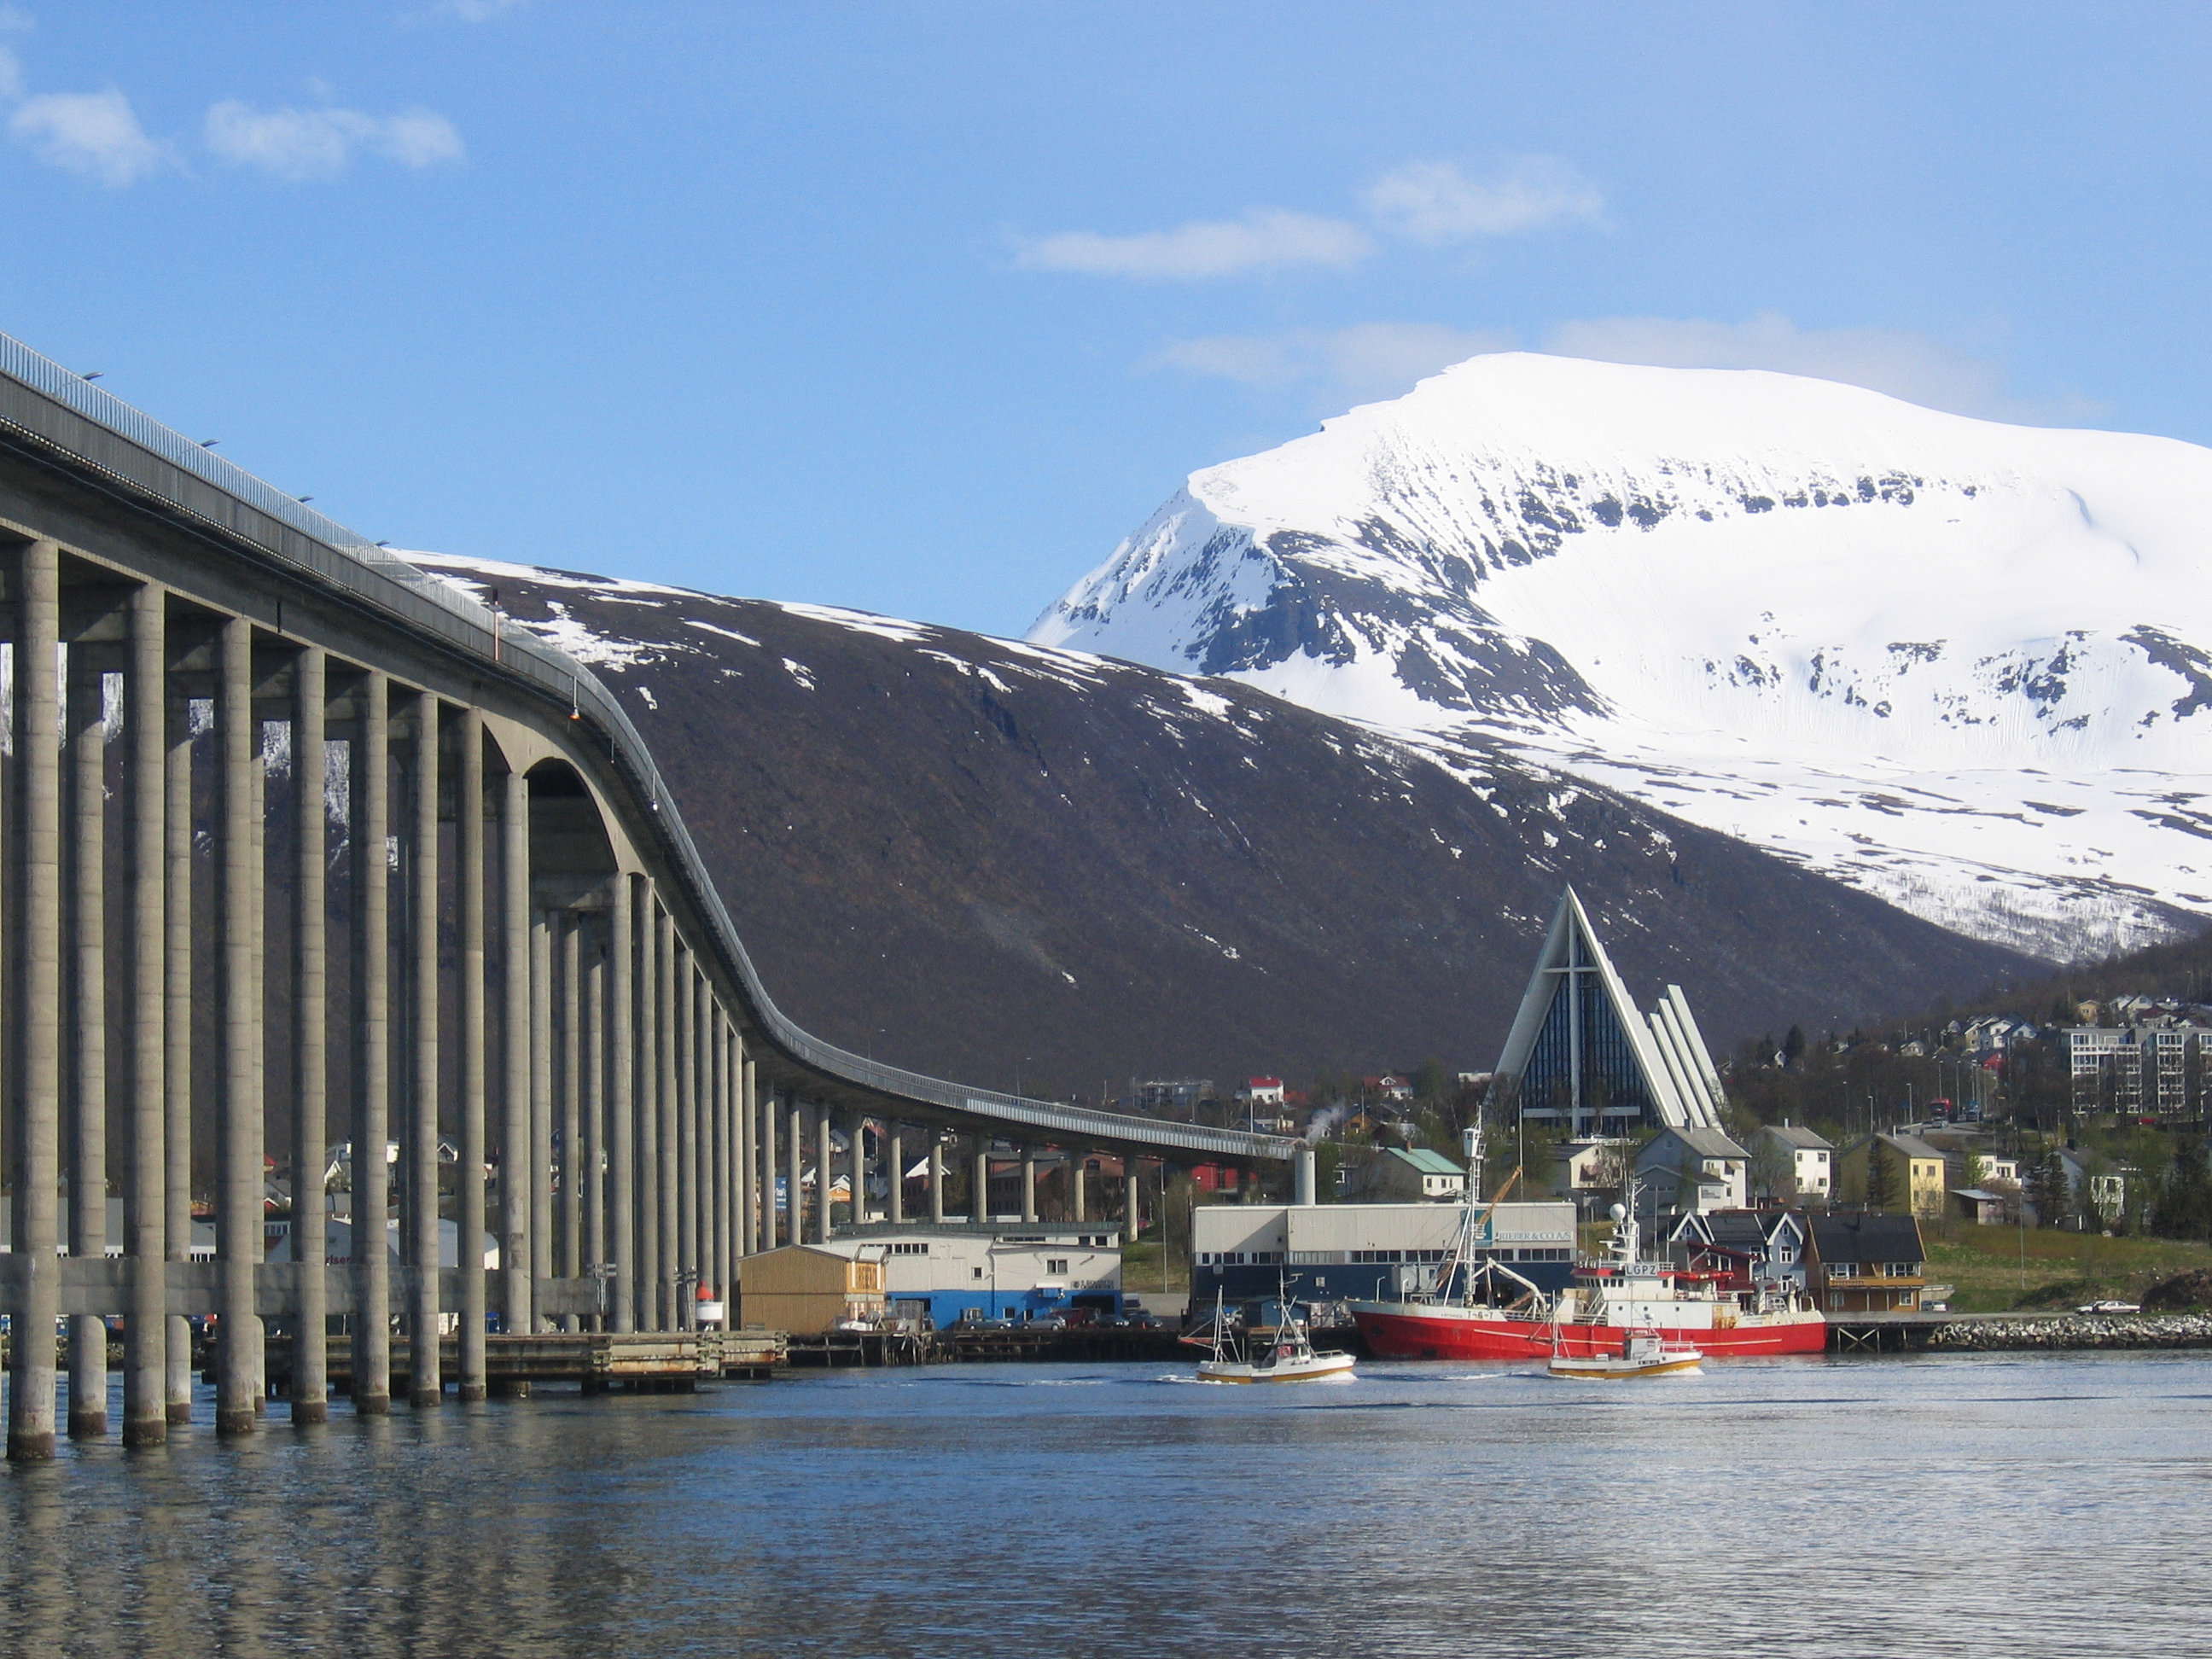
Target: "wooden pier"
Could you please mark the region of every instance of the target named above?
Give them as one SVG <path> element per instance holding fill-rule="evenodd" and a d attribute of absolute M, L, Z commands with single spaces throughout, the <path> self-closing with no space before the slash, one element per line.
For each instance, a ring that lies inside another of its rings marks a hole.
<path fill-rule="evenodd" d="M 623 1386 L 640 1391 L 690 1390 L 702 1381 L 765 1380 L 781 1374 L 789 1364 L 788 1340 L 781 1332 L 751 1329 L 738 1331 L 492 1334 L 483 1338 L 488 1389 L 494 1397 L 527 1398 L 534 1383 L 576 1382 L 589 1395 Z M 327 1338 L 327 1363 L 333 1391 L 350 1393 L 352 1346 L 349 1337 Z M 410 1343 L 405 1337 L 391 1338 L 391 1364 L 394 1376 L 411 1377 Z M 280 1357 L 289 1346 L 271 1348 L 270 1389 L 280 1396 L 289 1393 L 290 1376 Z M 440 1375 L 449 1376 L 459 1337 L 442 1337 Z"/>

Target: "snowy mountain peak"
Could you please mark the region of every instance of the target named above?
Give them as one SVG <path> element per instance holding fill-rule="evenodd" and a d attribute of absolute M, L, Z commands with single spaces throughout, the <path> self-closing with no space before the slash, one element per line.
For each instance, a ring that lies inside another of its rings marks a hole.
<path fill-rule="evenodd" d="M 1855 386 L 1761 372 L 1671 370 L 1508 353 L 1474 359 L 1273 451 L 1201 471 L 1037 623 L 1031 639 L 1188 672 L 1231 675 L 1319 710 L 1399 728 L 1504 734 L 1558 763 L 1844 878 L 1949 926 L 2063 957 L 2169 933 L 2212 906 L 2212 813 L 2203 810 L 2203 738 L 2212 732 L 2212 589 L 2203 562 L 2212 525 L 2212 452 L 2157 437 L 2000 426 L 1922 409 Z"/>

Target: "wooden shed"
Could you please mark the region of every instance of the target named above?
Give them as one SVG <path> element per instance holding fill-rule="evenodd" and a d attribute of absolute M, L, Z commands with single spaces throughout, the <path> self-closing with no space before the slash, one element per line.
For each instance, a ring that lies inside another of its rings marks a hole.
<path fill-rule="evenodd" d="M 744 1259 L 739 1267 L 739 1319 L 743 1324 L 782 1331 L 793 1335 L 817 1335 L 832 1328 L 841 1320 L 879 1318 L 886 1312 L 883 1267 L 879 1260 L 856 1260 L 810 1246 L 794 1244 Z"/>

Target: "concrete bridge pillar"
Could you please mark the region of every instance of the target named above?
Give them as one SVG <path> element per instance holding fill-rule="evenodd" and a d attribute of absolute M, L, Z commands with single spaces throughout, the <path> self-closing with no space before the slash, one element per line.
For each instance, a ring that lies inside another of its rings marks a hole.
<path fill-rule="evenodd" d="M 700 982 L 702 1018 L 706 1044 L 702 1063 L 707 1087 L 703 1133 L 708 1147 L 703 1162 L 708 1187 L 701 1218 L 706 1263 L 702 1274 L 713 1299 L 726 1299 L 735 1250 L 733 1246 L 736 1120 L 732 1109 L 730 1038 L 702 974 Z"/>
<path fill-rule="evenodd" d="M 761 1244 L 761 1163 L 759 1146 L 761 1127 L 756 1061 L 748 1055 L 740 1060 L 738 1076 L 738 1105 L 743 1139 L 740 1145 L 738 1203 L 741 1257 L 757 1253 Z"/>
<path fill-rule="evenodd" d="M 1085 1182 L 1088 1152 L 1085 1148 L 1070 1149 L 1068 1158 L 1070 1175 L 1069 1194 L 1070 1218 L 1079 1224 L 1085 1219 L 1086 1199 Z"/>
<path fill-rule="evenodd" d="M 866 1115 L 860 1112 L 854 1111 L 848 1115 L 847 1127 L 848 1139 L 848 1167 L 850 1197 L 848 1210 L 848 1225 L 856 1228 L 866 1221 L 868 1201 L 866 1188 L 867 1164 L 866 1152 Z"/>
<path fill-rule="evenodd" d="M 682 1038 L 677 1018 L 680 1003 L 678 956 L 673 917 L 665 908 L 656 916 L 656 1038 L 653 1051 L 659 1060 L 654 1164 L 647 1165 L 654 1202 L 657 1329 L 678 1329 L 678 1277 L 682 1267 L 678 1212 L 680 1194 L 679 1086 Z"/>
<path fill-rule="evenodd" d="M 1035 1148 L 1024 1146 L 1022 1149 L 1020 1160 L 1022 1218 L 1024 1223 L 1035 1223 L 1037 1219 L 1036 1188 L 1036 1163 Z"/>
<path fill-rule="evenodd" d="M 460 1271 L 458 1394 L 462 1401 L 483 1401 L 488 1395 L 485 1342 L 487 1314 L 483 1241 L 487 1218 L 485 1175 L 489 1078 L 485 782 L 483 718 L 479 709 L 466 708 L 459 720 L 457 780 L 462 1090 L 455 1194 L 456 1265 Z"/>
<path fill-rule="evenodd" d="M 767 1251 L 779 1248 L 779 1231 L 775 1206 L 777 1185 L 777 1102 L 773 1086 L 758 1094 L 757 1141 L 758 1158 L 757 1169 L 759 1221 L 761 1250 Z"/>
<path fill-rule="evenodd" d="M 677 1209 L 675 1328 L 696 1327 L 696 1291 L 704 1279 L 700 1211 L 702 1162 L 703 1147 L 701 1076 L 705 1048 L 698 975 L 691 951 L 678 946 L 675 991 L 677 1029 L 676 1053 L 678 1089 L 673 1194 Z"/>
<path fill-rule="evenodd" d="M 989 1162 L 989 1139 L 987 1133 L 979 1133 L 975 1138 L 971 1186 L 971 1218 L 977 1225 L 987 1224 L 990 1216 L 988 1196 Z"/>
<path fill-rule="evenodd" d="M 131 1260 L 130 1304 L 126 1317 L 124 1442 L 127 1445 L 155 1445 L 167 1439 L 165 1374 L 169 1329 L 166 1294 L 167 1223 L 165 867 L 167 763 L 167 592 L 157 585 L 145 584 L 133 596 L 130 617 L 130 661 L 125 686 L 131 934 L 130 961 L 131 1121 L 126 1252 Z"/>
<path fill-rule="evenodd" d="M 638 933 L 635 1146 L 634 1160 L 637 1329 L 662 1330 L 665 1266 L 660 1250 L 659 1163 L 662 1066 L 666 1033 L 661 1020 L 660 915 L 654 883 L 648 878 L 641 880 L 636 928 Z"/>
<path fill-rule="evenodd" d="M 70 647 L 66 710 L 68 744 L 66 834 L 63 840 L 70 897 L 65 984 L 70 1124 L 70 1252 L 75 1259 L 99 1261 L 106 1254 L 107 1109 L 106 847 L 106 759 L 105 684 L 92 647 Z M 70 1402 L 67 1431 L 71 1438 L 105 1438 L 107 1428 L 107 1330 L 100 1316 L 79 1314 L 70 1320 Z"/>
<path fill-rule="evenodd" d="M 581 1230 L 579 1273 L 604 1273 L 609 1258 L 606 1205 L 610 1100 L 611 1093 L 608 1005 L 611 973 L 601 940 L 580 941 L 580 953 L 584 957 L 584 981 L 580 999 L 583 1023 L 580 1062 L 582 1075 L 580 1189 L 577 1194 Z M 605 1310 L 591 1316 L 589 1329 L 610 1329 Z M 619 887 L 627 878 L 617 874 L 610 887 Z M 607 1279 L 600 1277 L 599 1285 L 611 1291 Z"/>
<path fill-rule="evenodd" d="M 784 1243 L 788 1245 L 805 1242 L 804 1152 L 804 1121 L 802 1106 L 796 1097 L 785 1094 L 783 1126 L 785 1170 Z"/>
<path fill-rule="evenodd" d="M 573 1091 L 574 1024 L 555 1023 L 556 952 L 569 936 L 558 915 L 532 905 L 529 841 L 529 782 L 511 765 L 500 780 L 500 916 L 502 1005 L 501 1028 L 502 1054 L 498 1166 L 501 1280 L 500 1302 L 501 1331 L 530 1333 L 545 1328 L 536 1310 L 535 1279 L 562 1271 L 554 1250 L 552 1174 L 556 1058 L 561 1087 Z M 563 993 L 574 987 L 572 975 L 560 982 Z"/>
<path fill-rule="evenodd" d="M 635 879 L 627 874 L 617 874 L 611 889 L 607 1048 L 611 1060 L 606 1146 L 608 1152 L 605 1250 L 600 1261 L 612 1269 L 612 1329 L 618 1334 L 638 1330 L 639 1262 L 635 1225 L 636 1061 L 634 1000 L 637 992 L 635 937 Z"/>
<path fill-rule="evenodd" d="M 216 1425 L 219 1434 L 252 1433 L 261 1407 L 262 1323 L 255 1310 L 256 1271 L 263 1257 L 262 1070 L 264 1057 L 256 919 L 261 874 L 256 857 L 252 774 L 259 765 L 252 695 L 252 626 L 244 617 L 224 622 L 219 641 L 216 708 L 217 925 L 220 945 L 219 1006 L 223 1049 L 218 1127 L 219 1361 Z"/>
<path fill-rule="evenodd" d="M 559 1086 L 556 1108 L 559 1127 L 559 1209 L 555 1272 L 572 1280 L 582 1277 L 584 1267 L 582 1194 L 588 1166 L 585 1158 L 584 1104 L 586 1091 L 581 1073 L 586 1052 L 582 1034 L 582 917 L 577 914 L 556 912 L 560 1030 Z M 580 1316 L 570 1313 L 561 1317 L 561 1329 L 572 1332 L 580 1329 Z M 550 1194 L 545 1176 L 532 1172 L 538 1191 Z M 547 1227 L 552 1227 L 551 1204 L 545 1204 Z M 548 1146 L 547 1170 L 552 1166 Z M 548 1235 L 540 1233 L 541 1247 Z"/>
<path fill-rule="evenodd" d="M 45 1461 L 54 1455 L 57 1367 L 52 1334 L 59 1310 L 58 1262 L 59 1098 L 61 1080 L 60 842 L 58 630 L 58 548 L 42 539 L 23 547 L 17 568 L 15 669 L 15 787 L 9 815 L 15 841 L 16 878 L 7 896 L 15 971 L 12 1016 L 16 1035 L 16 1063 L 11 1081 L 16 1147 L 12 1241 L 21 1273 L 10 1356 L 9 1457 L 15 1461 Z"/>
<path fill-rule="evenodd" d="M 198 989 L 192 952 L 193 738 L 188 705 L 182 695 L 172 690 L 164 695 L 158 714 L 166 726 L 161 837 L 163 926 L 162 941 L 164 1257 L 171 1262 L 188 1261 L 191 1235 L 192 1014 Z M 164 1417 L 172 1425 L 189 1425 L 192 1401 L 191 1332 L 188 1318 L 169 1317 L 163 1379 Z M 149 708 L 147 725 L 150 731 L 158 711 Z"/>
<path fill-rule="evenodd" d="M 816 1163 L 815 1243 L 827 1245 L 832 1236 L 831 1188 L 834 1167 L 834 1150 L 831 1112 L 826 1104 L 817 1103 L 814 1109 L 816 1139 Z"/>
<path fill-rule="evenodd" d="M 929 1146 L 927 1183 L 928 1189 L 931 1222 L 941 1225 L 945 1219 L 944 1146 L 941 1134 L 933 1134 Z"/>
<path fill-rule="evenodd" d="M 380 1415 L 390 1412 L 390 1270 L 386 1228 L 392 1178 L 385 1154 L 391 1138 L 390 871 L 386 848 L 391 828 L 390 684 L 385 673 L 371 670 L 361 689 L 362 705 L 349 754 L 349 838 L 356 852 L 350 863 L 356 914 L 356 1017 L 358 1026 L 358 1079 L 352 1127 L 351 1254 L 358 1273 L 352 1325 L 352 1396 L 357 1414 Z M 179 890 L 189 902 L 189 863 L 180 881 L 172 875 L 172 938 Z M 178 755 L 189 752 L 182 744 L 172 751 L 173 769 Z"/>
<path fill-rule="evenodd" d="M 901 1126 L 888 1122 L 884 1127 L 887 1161 L 887 1216 L 893 1224 L 902 1224 L 905 1220 L 904 1188 L 906 1168 Z"/>
<path fill-rule="evenodd" d="M 406 1242 L 411 1405 L 420 1409 L 437 1406 L 444 1397 L 440 1352 L 441 1185 L 439 1171 L 440 1022 L 441 1009 L 439 951 L 441 708 L 436 694 L 423 690 L 414 698 L 410 717 L 413 741 L 412 830 L 408 854 L 410 867 L 409 963 L 411 1018 L 404 1039 L 413 1060 L 404 1155 L 407 1174 Z"/>
<path fill-rule="evenodd" d="M 292 748 L 295 833 L 293 979 L 294 1115 L 292 1257 L 298 1267 L 299 1300 L 293 1322 L 292 1421 L 301 1427 L 327 1419 L 326 1290 L 322 1269 L 326 1258 L 327 1021 L 326 865 L 327 657 L 320 647 L 306 647 L 295 658 Z"/>
<path fill-rule="evenodd" d="M 1124 1201 L 1123 1231 L 1125 1243 L 1133 1243 L 1138 1241 L 1140 1230 L 1140 1181 L 1138 1161 L 1133 1154 L 1124 1154 Z"/>

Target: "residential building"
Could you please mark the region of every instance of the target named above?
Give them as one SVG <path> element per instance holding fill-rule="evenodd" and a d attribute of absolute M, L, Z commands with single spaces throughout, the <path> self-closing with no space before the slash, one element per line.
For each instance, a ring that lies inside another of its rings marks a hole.
<path fill-rule="evenodd" d="M 1545 1128 L 1564 1127 L 1574 1139 L 1611 1138 L 1646 1127 L 1719 1127 L 1723 1096 L 1718 1074 L 1680 987 L 1668 986 L 1650 1013 L 1638 1012 L 1572 888 L 1563 896 L 1496 1069 L 1497 1087 L 1507 1091 L 1523 1119 Z"/>
<path fill-rule="evenodd" d="M 1577 1197 L 1619 1193 L 1622 1184 L 1622 1172 L 1631 1156 L 1632 1142 L 1626 1139 L 1600 1139 L 1569 1141 L 1557 1144 L 1553 1149 L 1553 1166 L 1549 1190 L 1564 1196 Z"/>
<path fill-rule="evenodd" d="M 1459 1164 L 1433 1150 L 1385 1146 L 1376 1149 L 1364 1162 L 1345 1166 L 1341 1190 L 1352 1201 L 1374 1203 L 1413 1201 L 1458 1202 L 1466 1193 L 1466 1173 Z"/>
<path fill-rule="evenodd" d="M 2093 1208 L 2104 1224 L 2110 1225 L 2124 1214 L 2129 1176 L 2136 1172 L 2129 1166 L 2111 1166 L 2076 1148 L 2062 1148 L 2058 1155 L 2066 1176 L 2071 1210 L 2076 1217 Z M 2087 1193 L 2087 1204 L 2082 1200 L 2085 1186 Z"/>
<path fill-rule="evenodd" d="M 1808 1215 L 1805 1265 L 1807 1286 L 1820 1308 L 1829 1316 L 1916 1310 L 1925 1286 L 1923 1250 L 1917 1221 L 1909 1214 L 1832 1212 Z"/>
<path fill-rule="evenodd" d="M 1771 1147 L 1790 1160 L 1795 1183 L 1794 1194 L 1777 1194 L 1778 1198 L 1796 1197 L 1825 1204 L 1833 1193 L 1833 1146 L 1815 1132 L 1785 1121 L 1779 1126 L 1765 1126 L 1754 1139 L 1754 1147 Z"/>
<path fill-rule="evenodd" d="M 1386 1299 L 1435 1290 L 1439 1269 L 1461 1235 L 1464 1206 L 1433 1203 L 1292 1206 L 1201 1205 L 1192 1212 L 1192 1307 L 1212 1308 L 1218 1292 L 1230 1303 L 1276 1293 L 1279 1283 L 1294 1297 L 1311 1301 Z M 1576 1213 L 1571 1202 L 1501 1202 L 1489 1208 L 1475 1246 L 1480 1257 L 1498 1261 L 1550 1291 L 1567 1286 L 1576 1252 Z"/>
<path fill-rule="evenodd" d="M 1723 1289 L 1750 1291 L 1764 1282 L 1805 1287 L 1804 1253 L 1808 1224 L 1803 1212 L 1778 1209 L 1726 1209 L 1684 1214 L 1669 1236 L 1679 1265 L 1691 1271 L 1718 1273 Z"/>
<path fill-rule="evenodd" d="M 1376 1076 L 1365 1076 L 1361 1080 L 1363 1090 L 1371 1097 L 1382 1102 L 1393 1103 L 1410 1103 L 1414 1097 L 1414 1090 L 1410 1080 L 1394 1074 L 1383 1074 Z"/>
<path fill-rule="evenodd" d="M 1656 1205 L 1670 1213 L 1744 1208 L 1748 1204 L 1747 1174 L 1749 1154 L 1717 1127 L 1669 1127 L 1653 1139 L 1638 1155 L 1636 1170 Z"/>
<path fill-rule="evenodd" d="M 1238 1103 L 1253 1108 L 1279 1107 L 1285 1103 L 1285 1090 L 1282 1079 L 1275 1077 L 1253 1077 L 1237 1091 L 1236 1098 Z"/>
<path fill-rule="evenodd" d="M 1951 1213 L 1954 1218 L 1978 1224 L 2002 1224 L 2007 1221 L 2010 1200 L 2005 1194 L 1978 1188 L 1953 1188 L 1948 1194 Z"/>
<path fill-rule="evenodd" d="M 2109 1110 L 2125 1115 L 2180 1115 L 2186 1109 L 2186 1082 L 2189 1052 L 2198 1034 L 2195 1027 L 2161 1021 L 2158 1024 L 2117 1028 L 2089 1026 L 2066 1027 L 2062 1035 L 2069 1058 L 2074 1109 L 2085 1113 Z"/>
<path fill-rule="evenodd" d="M 1214 1083 L 1210 1079 L 1147 1079 L 1133 1084 L 1133 1103 L 1138 1112 L 1156 1114 L 1193 1111 L 1202 1103 L 1218 1098 Z"/>
<path fill-rule="evenodd" d="M 1946 1187 L 1944 1153 L 1916 1135 L 1894 1132 L 1865 1136 L 1848 1146 L 1836 1157 L 1835 1197 L 1838 1201 L 1892 1213 L 1934 1218 L 1944 1212 Z M 1870 1181 L 1869 1170 L 1878 1162 L 1881 1176 Z"/>

